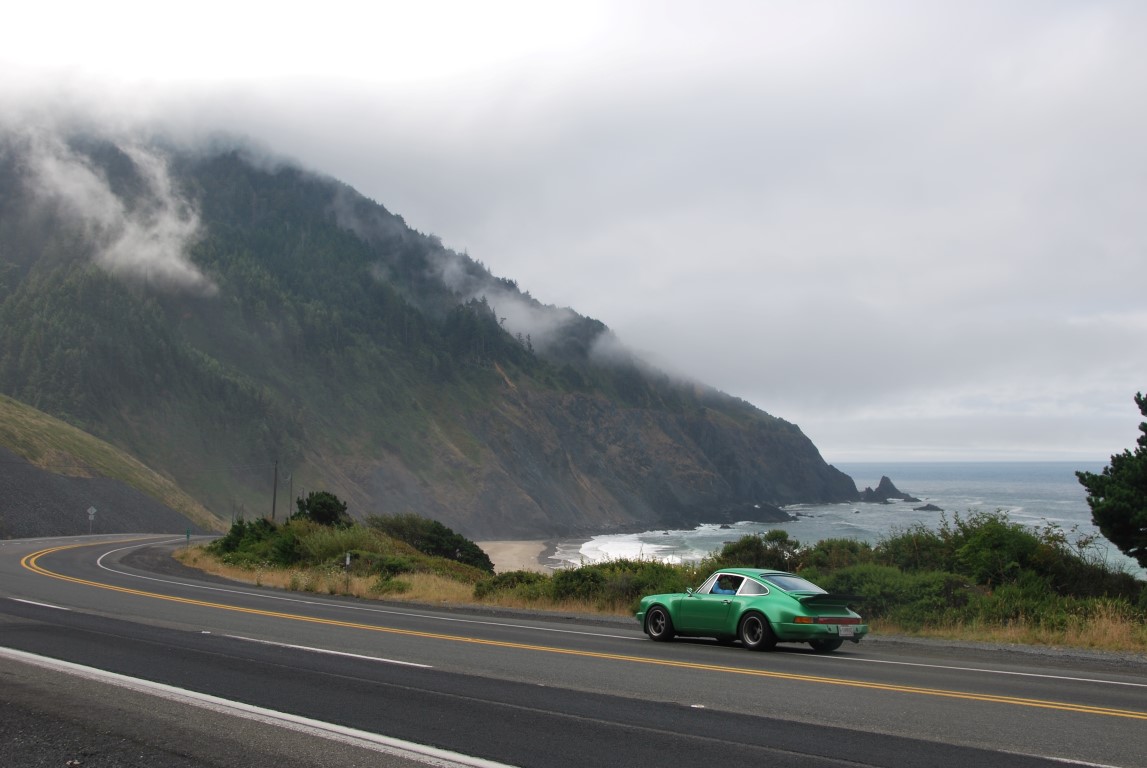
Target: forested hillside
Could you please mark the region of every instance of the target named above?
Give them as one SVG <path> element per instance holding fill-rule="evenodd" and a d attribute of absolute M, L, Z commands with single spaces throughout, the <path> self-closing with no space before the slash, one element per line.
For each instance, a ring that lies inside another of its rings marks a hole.
<path fill-rule="evenodd" d="M 323 488 L 347 500 L 355 516 L 414 512 L 480 537 L 547 535 L 747 517 L 756 504 L 845 500 L 857 497 L 851 479 L 827 465 L 799 428 L 709 387 L 673 380 L 632 358 L 602 324 L 572 311 L 543 305 L 473 260 L 406 226 L 403 220 L 339 182 L 233 147 L 211 150 L 77 136 L 8 134 L 0 149 L 0 392 L 80 427 L 164 472 L 221 518 L 289 512 L 289 496 Z"/>

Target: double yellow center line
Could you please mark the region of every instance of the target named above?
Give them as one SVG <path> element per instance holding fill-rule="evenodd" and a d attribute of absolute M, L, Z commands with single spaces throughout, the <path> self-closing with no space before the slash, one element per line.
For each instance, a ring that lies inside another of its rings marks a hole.
<path fill-rule="evenodd" d="M 209 601 L 198 600 L 123 587 L 69 576 L 48 570 L 38 563 L 40 558 L 58 551 L 92 545 L 78 544 L 49 548 L 26 556 L 20 561 L 23 567 L 39 575 L 106 590 L 178 603 L 273 618 L 397 635 L 529 651 L 656 666 L 678 668 L 802 682 L 1011 705 L 1124 718 L 1147 720 L 1147 712 L 1037 699 L 892 684 L 719 665 L 579 650 L 386 627 L 355 622 L 319 618 L 298 614 L 250 608 Z"/>

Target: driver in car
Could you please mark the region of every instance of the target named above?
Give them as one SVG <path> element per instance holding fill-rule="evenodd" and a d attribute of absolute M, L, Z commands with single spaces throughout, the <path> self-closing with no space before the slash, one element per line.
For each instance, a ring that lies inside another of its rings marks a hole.
<path fill-rule="evenodd" d="M 732 595 L 736 594 L 736 588 L 729 578 L 725 577 L 721 577 L 711 590 L 711 594 L 717 594 Z"/>

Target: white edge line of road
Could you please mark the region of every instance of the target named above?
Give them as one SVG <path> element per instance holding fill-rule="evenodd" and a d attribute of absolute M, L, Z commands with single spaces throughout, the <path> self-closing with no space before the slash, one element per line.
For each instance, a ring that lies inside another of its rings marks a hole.
<path fill-rule="evenodd" d="M 192 588 L 307 605 L 322 605 L 328 607 L 333 604 L 280 595 L 221 587 L 216 587 L 176 580 L 147 576 L 116 569 L 103 563 L 105 557 L 126 550 L 161 544 L 178 543 L 184 539 L 180 538 L 172 540 L 151 541 L 106 551 L 95 561 L 100 569 L 123 576 L 160 583 L 172 584 L 187 588 Z M 531 630 L 535 631 L 629 640 L 645 640 L 644 636 L 639 637 L 545 627 L 538 627 L 522 624 L 450 617 L 407 611 L 402 611 L 340 603 L 339 607 L 351 610 L 392 615 L 434 619 L 439 621 L 466 624 L 473 624 Z"/>
<path fill-rule="evenodd" d="M 6 658 L 163 698 L 173 701 L 292 730 L 298 732 L 336 741 L 356 747 L 380 752 L 438 768 L 513 768 L 505 764 L 496 762 L 338 725 L 271 710 L 179 688 L 12 649 L 0 647 L 0 658 Z"/>
<path fill-rule="evenodd" d="M 58 606 L 53 604 L 14 597 L 10 597 L 10 599 L 16 602 L 64 611 L 71 611 L 71 609 L 62 606 Z"/>
<path fill-rule="evenodd" d="M 847 656 L 824 655 L 825 659 L 845 662 L 879 664 L 930 668 L 962 672 L 974 672 L 988 674 L 1059 680 L 1070 682 L 1095 683 L 1097 684 L 1147 688 L 1147 684 L 1125 681 L 1078 677 L 1029 672 L 1021 672 L 1006 670 L 996 670 L 981 668 L 899 661 L 894 660 L 862 658 Z"/>
<path fill-rule="evenodd" d="M 276 642 L 236 635 L 220 635 L 224 637 L 231 639 L 276 647 L 298 650 L 309 652 L 390 664 L 428 669 L 434 668 L 431 665 L 352 653 L 314 647 Z"/>
<path fill-rule="evenodd" d="M 1000 754 L 1011 755 L 1027 758 L 1035 758 L 1052 762 L 1084 768 L 1124 768 L 1121 766 L 1102 763 L 1095 763 L 1076 760 L 1068 758 L 1063 758 L 1052 756 L 1003 750 Z"/>

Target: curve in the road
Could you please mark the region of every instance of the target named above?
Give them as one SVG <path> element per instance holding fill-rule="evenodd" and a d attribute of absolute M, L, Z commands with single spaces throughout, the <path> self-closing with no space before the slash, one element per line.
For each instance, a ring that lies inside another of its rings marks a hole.
<path fill-rule="evenodd" d="M 798 674 L 756 669 L 563 648 L 554 646 L 520 643 L 381 626 L 363 623 L 313 617 L 300 614 L 251 608 L 219 602 L 199 600 L 120 586 L 66 575 L 48 569 L 39 563 L 40 559 L 55 552 L 92 545 L 86 543 L 52 547 L 29 554 L 20 560 L 24 568 L 42 576 L 106 590 L 202 607 L 309 623 L 446 641 L 647 665 L 672 667 L 837 686 L 984 702 L 1140 720 L 1147 720 L 1147 712 L 1048 700 L 922 687 L 908 686 L 832 677 Z"/>

